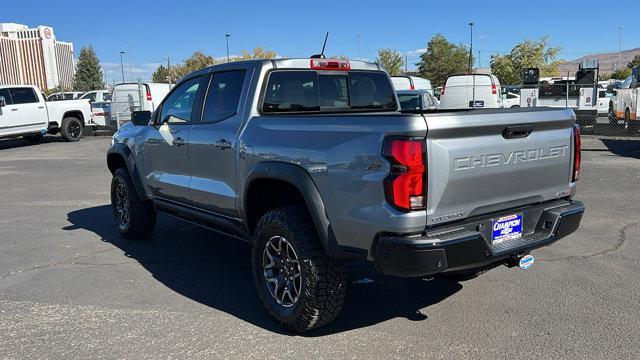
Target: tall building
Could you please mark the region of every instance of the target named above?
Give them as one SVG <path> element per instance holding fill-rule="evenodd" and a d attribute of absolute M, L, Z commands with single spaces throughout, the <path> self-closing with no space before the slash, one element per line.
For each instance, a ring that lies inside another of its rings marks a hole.
<path fill-rule="evenodd" d="M 56 40 L 52 27 L 40 26 L 32 30 L 25 25 L 10 23 L 0 23 L 0 84 L 11 84 L 36 85 L 43 91 L 57 86 L 67 89 L 72 87 L 74 72 L 73 44 Z"/>

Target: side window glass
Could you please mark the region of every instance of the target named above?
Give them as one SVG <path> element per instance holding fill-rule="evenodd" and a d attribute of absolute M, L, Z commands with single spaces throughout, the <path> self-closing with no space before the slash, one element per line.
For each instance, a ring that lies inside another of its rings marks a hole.
<path fill-rule="evenodd" d="M 10 88 L 10 93 L 14 104 L 37 103 L 38 99 L 33 89 L 29 88 Z"/>
<path fill-rule="evenodd" d="M 96 100 L 96 92 L 91 92 L 82 96 L 82 99 L 87 99 L 91 102 L 95 102 Z"/>
<path fill-rule="evenodd" d="M 4 88 L 5 89 L 0 89 L 0 96 L 4 97 L 5 99 L 6 104 L 8 105 L 12 104 L 12 100 L 8 89 Z"/>
<path fill-rule="evenodd" d="M 178 124 L 185 124 L 190 123 L 192 110 L 196 94 L 201 80 L 200 76 L 187 81 L 179 86 L 176 90 L 172 92 L 163 104 L 159 120 L 163 123 Z"/>
<path fill-rule="evenodd" d="M 213 75 L 207 93 L 202 123 L 213 123 L 222 121 L 236 114 L 238 110 L 239 101 L 245 77 L 245 70 L 239 70 L 237 71 L 230 71 L 217 73 Z"/>

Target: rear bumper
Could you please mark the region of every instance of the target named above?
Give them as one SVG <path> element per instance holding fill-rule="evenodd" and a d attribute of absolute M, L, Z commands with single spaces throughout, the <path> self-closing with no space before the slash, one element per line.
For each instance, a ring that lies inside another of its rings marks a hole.
<path fill-rule="evenodd" d="M 558 200 L 548 203 L 530 206 L 466 220 L 463 222 L 426 229 L 423 234 L 414 236 L 383 234 L 377 237 L 374 249 L 374 265 L 379 272 L 389 275 L 405 277 L 422 276 L 488 266 L 507 261 L 511 258 L 525 254 L 533 249 L 548 245 L 574 232 L 579 226 L 585 206 L 579 201 Z M 495 245 L 490 244 L 492 219 L 514 213 L 523 213 L 523 237 Z"/>

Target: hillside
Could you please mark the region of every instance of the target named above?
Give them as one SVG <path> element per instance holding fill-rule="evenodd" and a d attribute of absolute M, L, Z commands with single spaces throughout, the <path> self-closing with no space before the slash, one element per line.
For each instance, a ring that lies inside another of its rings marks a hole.
<path fill-rule="evenodd" d="M 604 53 L 587 55 L 575 60 L 568 61 L 564 64 L 560 66 L 560 74 L 565 74 L 568 70 L 572 75 L 578 70 L 578 65 L 582 59 L 593 58 L 597 58 L 599 61 L 601 74 L 610 74 L 619 60 L 619 52 L 612 52 L 610 53 Z M 622 64 L 624 68 L 632 60 L 634 56 L 640 54 L 640 48 L 637 48 L 629 50 L 622 50 Z"/>

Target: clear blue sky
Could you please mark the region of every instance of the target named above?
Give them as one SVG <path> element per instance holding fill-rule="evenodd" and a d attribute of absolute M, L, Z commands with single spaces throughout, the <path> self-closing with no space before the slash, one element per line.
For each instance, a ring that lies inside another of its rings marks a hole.
<path fill-rule="evenodd" d="M 417 60 L 420 51 L 434 34 L 441 33 L 451 41 L 458 43 L 469 43 L 469 22 L 474 21 L 474 49 L 482 51 L 480 59 L 483 68 L 488 65 L 491 54 L 508 52 L 516 43 L 524 39 L 549 35 L 553 46 L 563 47 L 560 57 L 569 60 L 594 52 L 618 51 L 618 26 L 623 26 L 623 49 L 640 48 L 640 0 L 619 0 L 614 2 L 586 0 L 542 1 L 430 1 L 424 0 L 384 1 L 371 0 L 367 1 L 214 1 L 120 1 L 77 2 L 62 0 L 42 2 L 23 0 L 19 1 L 3 1 L 0 22 L 17 22 L 33 27 L 43 24 L 52 26 L 59 40 L 73 42 L 77 53 L 82 46 L 93 45 L 103 65 L 109 82 L 120 79 L 119 51 L 129 51 L 125 58 L 125 77 L 129 77 L 128 64 L 131 59 L 133 77 L 147 79 L 153 70 L 167 56 L 177 63 L 198 49 L 217 57 L 226 57 L 224 33 L 230 33 L 230 51 L 232 55 L 259 45 L 288 57 L 306 57 L 320 51 L 325 30 L 331 32 L 326 53 L 330 55 L 344 54 L 352 58 L 359 58 L 357 33 L 361 33 L 361 51 L 363 59 L 374 59 L 379 48 L 386 47 L 409 53 L 410 69 Z"/>

